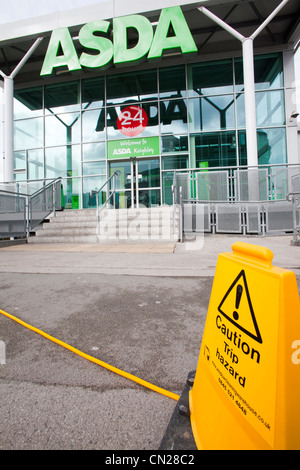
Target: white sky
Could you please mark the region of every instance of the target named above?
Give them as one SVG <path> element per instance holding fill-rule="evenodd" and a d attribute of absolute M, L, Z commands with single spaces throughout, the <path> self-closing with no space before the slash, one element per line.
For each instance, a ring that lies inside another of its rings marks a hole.
<path fill-rule="evenodd" d="M 0 24 L 2 24 L 29 18 L 35 16 L 39 16 L 53 13 L 79 7 L 83 7 L 94 4 L 103 2 L 107 0 L 7 0 L 0 0 Z"/>

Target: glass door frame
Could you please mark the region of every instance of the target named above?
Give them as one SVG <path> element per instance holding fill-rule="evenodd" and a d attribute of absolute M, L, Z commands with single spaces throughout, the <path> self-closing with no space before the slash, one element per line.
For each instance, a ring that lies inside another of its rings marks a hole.
<path fill-rule="evenodd" d="M 124 188 L 116 189 L 116 193 L 125 193 L 125 196 L 130 192 L 131 201 L 134 203 L 129 206 L 132 208 L 140 208 L 140 204 L 143 205 L 140 201 L 140 192 L 143 191 L 159 190 L 159 205 L 161 205 L 161 183 L 160 164 L 160 160 L 159 156 L 152 157 L 123 159 L 109 160 L 108 163 L 108 173 L 110 177 L 112 174 L 112 168 L 111 164 L 114 164 L 122 166 L 122 164 L 130 163 L 130 173 L 128 172 L 126 176 L 127 178 L 130 177 L 131 183 L 131 189 L 125 188 L 125 180 L 124 183 Z M 139 167 L 140 163 L 152 160 L 158 163 L 159 171 L 159 186 L 155 187 L 147 186 L 145 188 L 141 188 L 139 184 L 139 180 L 143 177 L 139 172 Z M 119 171 L 116 167 L 113 171 Z"/>

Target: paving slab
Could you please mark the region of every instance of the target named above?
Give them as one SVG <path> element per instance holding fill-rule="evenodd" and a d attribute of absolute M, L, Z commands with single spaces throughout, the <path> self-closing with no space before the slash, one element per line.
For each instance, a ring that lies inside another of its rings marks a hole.
<path fill-rule="evenodd" d="M 208 236 L 181 244 L 103 246 L 28 244 L 0 248 L 0 283 L 1 287 L 0 308 L 84 353 L 178 395 L 183 392 L 189 372 L 196 369 L 217 258 L 220 253 L 231 250 L 232 243 L 239 240 L 266 246 L 274 252 L 273 264 L 295 271 L 299 287 L 300 273 L 300 247 L 290 246 L 291 237 L 235 237 L 227 236 Z M 0 450 L 128 450 L 158 450 L 177 402 L 170 398 L 155 392 L 79 356 L 0 314 L 0 339 L 5 345 L 5 364 L 0 365 Z"/>

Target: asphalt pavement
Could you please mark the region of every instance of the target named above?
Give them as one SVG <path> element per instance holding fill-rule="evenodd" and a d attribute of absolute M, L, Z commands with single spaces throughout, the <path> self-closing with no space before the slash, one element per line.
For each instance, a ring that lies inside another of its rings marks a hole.
<path fill-rule="evenodd" d="M 36 244 L 14 245 L 0 248 L 0 309 L 86 354 L 172 393 L 180 395 L 184 389 L 188 373 L 196 369 L 217 259 L 220 253 L 231 251 L 232 244 L 238 240 L 268 247 L 274 254 L 273 265 L 294 271 L 300 287 L 300 247 L 291 246 L 291 236 L 265 237 L 239 237 L 224 235 L 208 235 L 203 238 L 181 244 L 67 245 Z M 5 348 L 0 349 L 0 450 L 158 450 L 176 405 L 176 400 L 141 385 L 78 355 L 0 313 L 0 345 Z"/>

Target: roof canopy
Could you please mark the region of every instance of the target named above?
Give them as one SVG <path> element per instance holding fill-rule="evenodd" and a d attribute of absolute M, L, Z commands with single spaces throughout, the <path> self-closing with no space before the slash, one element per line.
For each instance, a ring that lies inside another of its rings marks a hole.
<path fill-rule="evenodd" d="M 172 0 L 152 0 L 151 4 L 156 8 L 159 3 L 160 9 L 147 11 L 147 2 L 121 2 L 120 5 L 131 4 L 131 10 L 117 10 L 118 0 L 101 2 L 88 8 L 72 10 L 72 14 L 59 16 L 53 14 L 38 18 L 37 17 L 1 27 L 0 42 L 0 68 L 6 75 L 10 74 L 32 45 L 35 39 L 41 35 L 45 38 L 14 80 L 16 84 L 30 82 L 38 80 L 52 31 L 58 27 L 69 27 L 72 36 L 76 37 L 80 29 L 86 22 L 98 19 L 112 20 L 112 16 L 108 17 L 104 15 L 112 11 L 101 7 L 110 4 L 110 9 L 114 6 L 115 16 L 122 16 L 126 14 L 141 14 L 145 16 L 155 25 L 159 18 L 161 8 L 180 4 L 198 49 L 199 56 L 207 56 L 213 54 L 233 52 L 241 53 L 241 46 L 240 42 L 203 14 L 197 8 L 202 4 L 243 35 L 247 37 L 251 35 L 274 10 L 280 4 L 280 0 L 211 0 L 194 3 L 184 1 Z M 273 47 L 287 47 L 291 49 L 295 48 L 300 38 L 300 9 L 299 0 L 290 0 L 272 21 L 259 35 L 253 43 L 256 50 Z M 133 30 L 128 30 L 128 42 L 134 44 L 137 39 L 137 33 Z M 73 41 L 79 54 L 82 48 L 78 41 Z M 14 38 L 4 35 L 8 30 L 8 26 L 13 33 Z M 166 65 L 173 59 L 164 58 Z M 140 11 L 142 3 L 145 11 Z M 110 31 L 111 41 L 114 33 Z M 16 34 L 17 30 L 21 36 Z M 95 16 L 99 10 L 99 15 Z M 89 15 L 93 15 L 90 20 Z"/>

